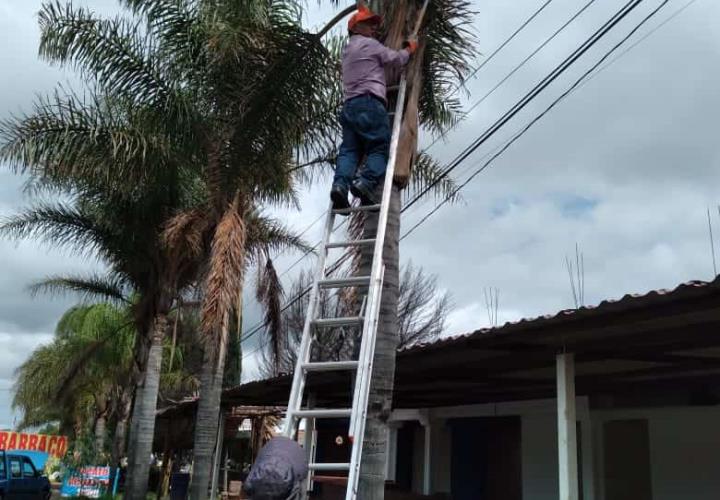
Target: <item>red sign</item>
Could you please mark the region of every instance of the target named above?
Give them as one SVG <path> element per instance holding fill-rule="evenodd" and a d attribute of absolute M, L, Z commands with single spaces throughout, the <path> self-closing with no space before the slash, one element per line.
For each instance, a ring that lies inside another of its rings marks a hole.
<path fill-rule="evenodd" d="M 0 431 L 0 450 L 24 450 L 45 452 L 54 457 L 61 458 L 66 454 L 68 445 L 67 437 L 63 436 L 56 436 Z"/>

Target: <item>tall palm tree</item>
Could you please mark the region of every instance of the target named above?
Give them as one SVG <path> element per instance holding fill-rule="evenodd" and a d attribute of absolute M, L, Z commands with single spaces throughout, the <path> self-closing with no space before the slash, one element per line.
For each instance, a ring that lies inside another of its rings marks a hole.
<path fill-rule="evenodd" d="M 324 64 L 326 53 L 320 44 L 297 28 L 298 7 L 293 1 L 223 2 L 123 0 L 129 15 L 103 20 L 86 9 L 59 2 L 46 3 L 40 12 L 42 56 L 54 63 L 78 69 L 91 88 L 82 96 L 61 92 L 39 102 L 33 115 L 3 124 L 1 156 L 19 171 L 34 173 L 44 184 L 105 190 L 91 195 L 92 215 L 96 211 L 103 217 L 66 225 L 63 210 L 50 214 L 60 220 L 51 230 L 44 222 L 26 232 L 43 231 L 63 244 L 83 242 L 100 252 L 110 268 L 110 282 L 100 279 L 64 281 L 57 283 L 117 297 L 117 283 L 137 290 L 140 299 L 135 308 L 139 332 L 135 381 L 138 385 L 133 412 L 127 498 L 144 498 L 158 390 L 163 338 L 168 327 L 168 313 L 179 290 L 205 272 L 203 327 L 210 347 L 221 345 L 234 297 L 239 296 L 246 259 L 248 216 L 260 202 L 290 202 L 293 161 L 326 141 L 326 129 L 334 125 L 318 96 L 333 90 L 327 82 L 335 67 Z M 299 59 L 298 71 L 287 73 L 281 62 Z"/>
<path fill-rule="evenodd" d="M 28 359 L 18 368 L 13 405 L 23 410 L 24 418 L 22 426 L 36 426 L 60 419 L 72 418 L 73 422 L 89 419 L 81 428 L 85 429 L 92 428 L 94 435 L 94 456 L 100 461 L 106 456 L 107 448 L 106 437 L 112 408 L 118 405 L 126 392 L 126 380 L 132 368 L 132 360 L 135 331 L 127 311 L 108 304 L 75 307 L 66 312 L 58 323 L 53 342 L 35 350 Z M 90 408 L 77 404 L 85 401 L 93 403 Z M 61 409 L 59 414 L 55 414 L 51 408 Z M 122 432 L 122 424 L 115 428 Z"/>
<path fill-rule="evenodd" d="M 18 215 L 6 219 L 0 227 L 1 232 L 16 238 L 39 237 L 51 245 L 93 257 L 99 257 L 106 270 L 104 274 L 50 277 L 41 284 L 44 290 L 52 292 L 78 292 L 88 296 L 105 298 L 127 305 L 131 310 L 134 326 L 140 335 L 135 336 L 134 359 L 130 380 L 130 391 L 135 391 L 133 412 L 136 424 L 139 416 L 145 428 L 154 426 L 155 406 L 160 383 L 161 360 L 168 316 L 174 299 L 180 289 L 192 284 L 193 269 L 176 267 L 177 258 L 164 250 L 160 236 L 165 223 L 176 210 L 183 196 L 156 190 L 149 183 L 130 194 L 122 196 L 89 186 L 75 186 L 69 202 L 41 203 Z M 149 457 L 153 438 L 143 433 L 140 437 Z M 127 412 L 127 393 L 123 410 Z M 130 292 L 138 298 L 130 301 Z"/>
<path fill-rule="evenodd" d="M 455 91 L 462 86 L 463 80 L 469 69 L 468 63 L 473 54 L 474 37 L 467 27 L 473 17 L 467 0 L 434 0 L 430 3 L 420 38 L 420 46 L 407 70 L 408 92 L 396 167 L 395 184 L 392 191 L 384 252 L 385 270 L 376 348 L 370 392 L 358 497 L 367 500 L 381 500 L 384 496 L 384 477 L 388 433 L 386 421 L 392 406 L 396 351 L 399 335 L 398 311 L 401 190 L 414 182 L 413 171 L 418 164 L 417 145 L 419 124 L 436 133 L 445 131 L 459 119 L 460 104 Z M 366 3 L 385 18 L 383 34 L 385 44 L 398 50 L 413 28 L 422 0 L 358 0 L 357 4 Z M 359 268 L 368 275 L 371 266 L 372 252 L 364 249 Z M 366 237 L 374 237 L 377 229 L 377 217 L 368 217 L 364 229 Z M 390 74 L 391 80 L 399 76 Z"/>

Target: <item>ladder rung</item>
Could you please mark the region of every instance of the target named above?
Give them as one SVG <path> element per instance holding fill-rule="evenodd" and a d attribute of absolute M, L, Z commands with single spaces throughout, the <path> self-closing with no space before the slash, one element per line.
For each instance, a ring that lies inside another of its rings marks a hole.
<path fill-rule="evenodd" d="M 318 372 L 332 371 L 349 370 L 356 370 L 358 366 L 358 361 L 340 361 L 338 362 L 317 362 L 303 363 L 302 368 L 307 371 Z"/>
<path fill-rule="evenodd" d="M 348 317 L 330 318 L 318 319 L 313 321 L 313 325 L 317 327 L 325 328 L 329 328 L 347 326 L 356 326 L 364 324 L 364 317 L 360 316 L 356 316 L 354 317 Z"/>
<path fill-rule="evenodd" d="M 400 85 L 394 85 L 392 86 L 388 86 L 387 89 L 389 91 L 398 91 L 400 89 Z"/>
<path fill-rule="evenodd" d="M 329 249 L 336 248 L 341 248 L 355 246 L 373 245 L 377 241 L 374 239 L 357 239 L 359 240 L 343 241 L 330 243 L 325 246 Z"/>
<path fill-rule="evenodd" d="M 362 212 L 366 212 L 379 211 L 382 205 L 378 204 L 376 205 L 366 205 L 348 208 L 349 209 L 344 209 L 334 210 L 333 213 L 340 215 L 346 215 L 354 213 Z"/>
<path fill-rule="evenodd" d="M 308 467 L 310 470 L 317 471 L 350 471 L 350 463 L 310 463 Z"/>
<path fill-rule="evenodd" d="M 318 281 L 319 287 L 325 289 L 349 287 L 365 285 L 370 285 L 370 276 L 360 276 L 358 277 L 336 278 L 323 279 Z"/>
<path fill-rule="evenodd" d="M 298 418 L 343 418 L 350 417 L 353 409 L 313 409 L 311 410 L 299 410 L 294 412 L 294 416 Z"/>

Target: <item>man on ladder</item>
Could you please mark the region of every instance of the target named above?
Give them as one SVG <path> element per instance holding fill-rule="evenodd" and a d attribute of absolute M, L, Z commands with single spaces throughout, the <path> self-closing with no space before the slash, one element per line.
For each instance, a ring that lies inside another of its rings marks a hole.
<path fill-rule="evenodd" d="M 343 130 L 343 139 L 338 158 L 336 173 L 331 192 L 332 207 L 329 212 L 323 251 L 320 260 L 321 275 L 313 286 L 290 399 L 284 436 L 272 439 L 259 454 L 244 487 L 253 500 L 284 500 L 302 497 L 305 492 L 302 482 L 308 478 L 308 470 L 349 470 L 346 499 L 355 499 L 364 425 L 348 436 L 359 436 L 359 440 L 353 444 L 351 464 L 308 464 L 307 455 L 292 438 L 299 418 L 316 416 L 351 417 L 351 428 L 355 419 L 364 419 L 374 343 L 364 339 L 360 357 L 366 360 L 332 363 L 314 362 L 310 361 L 310 331 L 313 324 L 317 325 L 324 320 L 315 317 L 315 306 L 320 283 L 324 280 L 327 287 L 347 286 L 326 278 L 324 266 L 334 219 L 334 210 L 348 210 L 348 189 L 361 200 L 362 205 L 376 205 L 382 201 L 376 198 L 375 191 L 385 175 L 389 158 L 392 133 L 387 110 L 387 87 L 384 68 L 393 65 L 399 67 L 406 65 L 419 44 L 414 39 L 428 4 L 426 0 L 411 41 L 407 42 L 404 50 L 396 51 L 386 48 L 376 38 L 382 19 L 370 11 L 363 0 L 358 0 L 358 10 L 349 21 L 350 38 L 343 55 L 343 79 L 345 100 L 340 119 Z M 349 366 L 364 371 L 364 391 L 356 384 L 353 396 L 353 409 L 301 410 L 305 373 L 310 370 L 342 369 Z M 375 337 L 383 270 L 381 252 L 383 238 L 379 237 L 373 261 L 373 276 L 349 279 L 352 283 L 358 279 L 373 283 L 370 288 L 372 314 L 368 313 L 368 320 L 361 318 L 364 330 L 370 329 L 366 337 Z M 356 170 L 362 158 L 366 156 L 366 165 L 359 177 L 355 178 Z M 386 221 L 388 204 L 386 195 L 379 217 Z M 399 100 L 404 100 L 405 76 L 401 80 Z M 397 115 L 396 124 L 401 123 Z M 338 319 L 325 319 L 332 322 Z"/>
<path fill-rule="evenodd" d="M 348 189 L 366 205 L 379 204 L 375 192 L 386 171 L 391 135 L 391 129 L 387 108 L 387 91 L 385 66 L 405 66 L 417 48 L 417 41 L 408 41 L 404 50 L 397 51 L 387 48 L 376 39 L 382 18 L 370 10 L 362 0 L 358 4 L 358 10 L 351 18 L 348 25 L 350 39 L 344 50 L 342 63 L 344 96 L 345 101 L 340 115 L 343 137 L 338 156 L 335 175 L 330 195 L 334 209 L 348 209 Z M 367 158 L 365 167 L 356 178 L 356 170 L 364 154 Z"/>

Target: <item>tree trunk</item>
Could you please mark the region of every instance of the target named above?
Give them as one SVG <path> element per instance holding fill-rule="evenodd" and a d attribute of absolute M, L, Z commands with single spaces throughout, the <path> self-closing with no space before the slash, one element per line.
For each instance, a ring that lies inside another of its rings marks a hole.
<path fill-rule="evenodd" d="M 196 417 L 193 454 L 193 470 L 189 500 L 207 500 L 210 486 L 214 452 L 216 447 L 224 373 L 229 335 L 229 318 L 226 314 L 223 320 L 220 344 L 214 353 L 206 348 L 205 360 L 202 371 L 200 393 Z"/>
<path fill-rule="evenodd" d="M 159 313 L 155 319 L 143 382 L 136 392 L 131 433 L 135 435 L 135 439 L 131 440 L 131 456 L 128 466 L 128 473 L 124 498 L 128 500 L 146 500 L 150 465 L 155 425 L 155 418 L 159 388 L 163 350 L 163 341 L 168 327 L 167 314 Z"/>
<path fill-rule="evenodd" d="M 104 453 L 107 429 L 107 420 L 105 410 L 99 412 L 96 418 L 94 428 L 95 440 L 95 444 L 94 444 L 96 461 L 102 461 Z"/>
<path fill-rule="evenodd" d="M 363 500 L 384 500 L 384 492 L 388 430 L 387 424 L 392 407 L 396 356 L 399 335 L 398 312 L 399 277 L 400 190 L 393 185 L 384 250 L 385 270 L 373 370 L 371 382 L 363 448 L 358 497 Z M 372 248 L 363 249 L 360 267 L 360 275 L 369 275 L 372 262 Z M 365 223 L 364 238 L 374 238 L 377 232 L 378 216 L 368 216 Z"/>
<path fill-rule="evenodd" d="M 113 467 L 119 467 L 121 460 L 125 453 L 126 442 L 127 438 L 127 429 L 132 403 L 131 389 L 127 388 L 121 393 L 118 409 L 116 427 L 113 442 L 112 457 L 111 459 Z"/>

